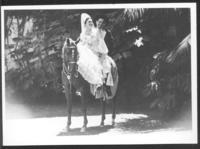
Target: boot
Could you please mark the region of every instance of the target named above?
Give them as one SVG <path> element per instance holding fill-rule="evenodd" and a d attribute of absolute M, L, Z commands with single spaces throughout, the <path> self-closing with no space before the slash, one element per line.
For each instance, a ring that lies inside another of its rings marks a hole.
<path fill-rule="evenodd" d="M 111 87 L 106 85 L 106 91 L 108 96 L 112 96 Z"/>

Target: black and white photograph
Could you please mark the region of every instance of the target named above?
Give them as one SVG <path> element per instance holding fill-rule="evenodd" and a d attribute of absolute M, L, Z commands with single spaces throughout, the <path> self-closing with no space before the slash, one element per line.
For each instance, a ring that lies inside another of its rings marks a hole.
<path fill-rule="evenodd" d="M 1 6 L 1 31 L 2 95 L 2 102 L 3 146 L 64 145 L 139 144 L 197 144 L 197 40 L 196 3 L 127 3 L 115 4 L 85 4 L 6 6 Z"/>

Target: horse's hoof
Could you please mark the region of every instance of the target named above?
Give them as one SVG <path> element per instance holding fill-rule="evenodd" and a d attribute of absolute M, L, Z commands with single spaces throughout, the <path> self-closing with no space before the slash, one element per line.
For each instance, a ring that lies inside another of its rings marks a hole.
<path fill-rule="evenodd" d="M 80 131 L 82 133 L 86 132 L 86 127 L 82 127 Z"/>
<path fill-rule="evenodd" d="M 115 121 L 112 121 L 112 125 L 114 128 L 115 125 Z"/>
<path fill-rule="evenodd" d="M 65 132 L 69 132 L 70 130 L 70 128 L 66 128 L 65 131 Z"/>
<path fill-rule="evenodd" d="M 105 123 L 101 122 L 100 127 L 104 127 L 104 124 Z"/>

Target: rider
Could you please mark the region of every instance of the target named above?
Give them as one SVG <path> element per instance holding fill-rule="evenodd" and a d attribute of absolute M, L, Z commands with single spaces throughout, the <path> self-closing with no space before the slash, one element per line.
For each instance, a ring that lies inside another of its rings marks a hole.
<path fill-rule="evenodd" d="M 105 84 L 108 86 L 113 86 L 113 81 L 111 73 L 111 67 L 116 65 L 115 64 L 111 57 L 108 56 L 108 49 L 106 44 L 104 40 L 106 33 L 100 26 L 96 28 L 93 23 L 92 19 L 88 14 L 85 13 L 81 14 L 81 33 L 79 39 L 77 43 L 77 49 L 79 54 L 79 58 L 77 62 L 78 66 L 78 71 L 86 81 L 90 83 L 93 89 L 92 93 L 97 97 L 95 98 L 101 98 L 97 96 L 96 91 L 100 88 Z"/>
<path fill-rule="evenodd" d="M 84 13 L 81 16 L 81 29 L 80 40 L 77 45 L 77 49 L 79 53 L 79 59 L 77 63 L 78 65 L 78 70 L 85 80 L 91 84 L 91 89 L 92 93 L 96 95 L 96 98 L 101 98 L 96 94 L 99 88 L 100 90 L 104 83 L 108 86 L 113 86 L 113 82 L 111 73 L 111 69 L 112 63 L 115 64 L 112 60 L 108 55 L 108 49 L 106 44 L 104 40 L 106 33 L 105 31 L 100 28 L 96 28 L 94 25 L 92 19 L 88 14 Z"/>
<path fill-rule="evenodd" d="M 102 31 L 100 32 L 104 32 L 105 36 L 104 35 L 104 40 L 109 51 L 108 50 L 108 55 L 110 55 L 114 49 L 113 46 L 114 46 L 113 43 L 113 36 L 111 32 L 107 27 L 108 22 L 108 18 L 104 15 L 97 15 L 95 19 L 96 27 L 100 30 Z"/>
<path fill-rule="evenodd" d="M 106 26 L 108 22 L 108 18 L 104 15 L 98 15 L 95 19 L 96 25 L 98 32 L 99 35 L 101 35 L 101 39 L 104 41 L 99 45 L 102 45 L 101 48 L 102 49 L 107 49 L 106 53 L 103 53 L 102 50 L 99 53 L 100 60 L 102 63 L 105 76 L 106 80 L 105 79 L 106 85 L 106 89 L 108 94 L 111 95 L 110 85 L 111 86 L 113 86 L 113 81 L 111 71 L 111 64 L 115 65 L 114 64 L 114 63 L 110 57 L 107 55 L 111 55 L 110 54 L 113 49 L 113 37 L 110 30 L 106 28 Z"/>

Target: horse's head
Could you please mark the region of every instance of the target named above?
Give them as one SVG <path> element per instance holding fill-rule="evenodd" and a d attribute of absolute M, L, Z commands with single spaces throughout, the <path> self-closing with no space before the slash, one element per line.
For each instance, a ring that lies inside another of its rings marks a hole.
<path fill-rule="evenodd" d="M 77 48 L 75 42 L 71 39 L 67 39 L 65 44 L 63 48 L 64 52 L 63 55 L 64 53 L 63 58 L 64 58 L 63 61 L 69 72 L 70 70 L 70 72 L 74 71 L 76 67 L 76 63 L 78 59 L 78 53 Z"/>

